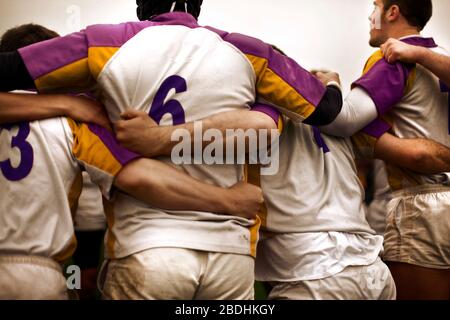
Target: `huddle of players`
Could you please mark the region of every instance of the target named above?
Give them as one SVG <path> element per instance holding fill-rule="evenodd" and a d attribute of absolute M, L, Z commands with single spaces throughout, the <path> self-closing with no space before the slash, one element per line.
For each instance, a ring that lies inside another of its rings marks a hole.
<path fill-rule="evenodd" d="M 35 88 L 43 93 L 99 90 L 109 118 L 116 122 L 117 139 L 136 154 L 119 146 L 108 130 L 62 118 L 3 127 L 2 133 L 21 153 L 19 165 L 2 160 L 1 193 L 12 200 L 2 199 L 3 228 L 0 232 L 0 269 L 11 277 L 0 277 L 7 298 L 64 298 L 64 284 L 57 264 L 73 253 L 73 228 L 69 211 L 79 195 L 79 165 L 88 171 L 107 199 L 106 261 L 98 283 L 105 299 L 252 299 L 254 278 L 271 284 L 270 299 L 390 299 L 401 298 L 449 298 L 449 220 L 446 213 L 450 203 L 448 181 L 450 145 L 446 73 L 440 74 L 448 64 L 445 51 L 419 34 L 432 15 L 431 1 L 377 0 L 372 16 L 371 45 L 382 48 L 390 64 L 379 50 L 369 58 L 362 75 L 343 104 L 337 75 L 330 73 L 310 74 L 280 52 L 254 38 L 197 25 L 202 1 L 152 1 L 137 1 L 140 23 L 89 27 L 85 31 L 0 55 L 0 89 L 4 91 Z M 260 176 L 258 171 L 238 165 L 181 165 L 182 172 L 167 165 L 173 144 L 170 138 L 175 129 L 193 130 L 192 122 L 203 118 L 204 128 L 280 129 L 280 169 L 275 176 Z M 355 154 L 386 160 L 392 199 L 387 213 L 386 237 L 376 235 L 366 221 L 362 200 L 364 195 L 356 173 Z M 66 115 L 81 121 L 98 120 L 97 115 L 77 113 L 74 109 L 96 110 L 92 100 L 63 96 L 0 95 L 2 122 Z M 51 199 L 62 200 L 59 209 L 40 202 L 44 179 Z M 36 287 L 36 275 L 54 276 L 54 286 Z M 245 179 L 260 184 L 265 201 L 257 217 L 251 214 L 262 204 L 261 189 L 239 182 Z M 406 62 L 424 64 L 402 64 L 394 61 L 406 54 Z M 40 229 L 38 234 L 29 231 L 31 222 Z M 158 160 L 143 159 L 138 155 L 155 156 Z M 441 63 L 437 71 L 432 67 L 438 59 Z M 64 101 L 72 108 L 56 107 Z M 132 106 L 136 111 L 130 112 L 120 115 Z M 111 193 L 113 184 L 121 190 Z M 21 217 L 13 208 L 20 207 Z"/>

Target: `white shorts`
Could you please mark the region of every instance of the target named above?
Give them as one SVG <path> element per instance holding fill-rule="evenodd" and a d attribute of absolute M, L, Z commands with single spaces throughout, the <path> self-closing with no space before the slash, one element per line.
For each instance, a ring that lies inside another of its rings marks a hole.
<path fill-rule="evenodd" d="M 368 266 L 352 266 L 348 267 L 341 272 L 333 276 L 324 279 L 282 283 L 272 283 L 273 288 L 269 295 L 270 300 L 396 300 L 396 289 L 394 280 L 387 266 L 379 258 L 377 261 Z"/>
<path fill-rule="evenodd" d="M 0 255 L 0 300 L 67 300 L 68 296 L 66 280 L 62 273 L 62 269 L 60 265 L 52 259 L 42 257 L 23 255 Z"/>
<path fill-rule="evenodd" d="M 428 186 L 422 186 L 415 188 L 401 191 L 393 193 L 393 198 L 389 203 L 388 208 L 387 225 L 384 244 L 385 250 L 383 257 L 384 261 L 405 263 L 433 269 L 450 269 L 450 187 Z"/>
<path fill-rule="evenodd" d="M 99 288 L 103 295 L 104 299 L 123 300 L 249 300 L 254 299 L 254 260 L 251 256 L 233 254 L 215 253 L 178 248 L 158 248 L 147 250 L 122 259 L 108 261 L 106 266 L 100 276 Z"/>

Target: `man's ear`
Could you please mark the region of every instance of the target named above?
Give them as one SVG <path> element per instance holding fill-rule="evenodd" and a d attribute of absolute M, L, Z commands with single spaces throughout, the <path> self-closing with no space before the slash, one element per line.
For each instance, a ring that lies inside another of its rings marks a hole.
<path fill-rule="evenodd" d="M 387 21 L 393 23 L 391 22 L 395 22 L 400 16 L 400 9 L 398 5 L 393 5 L 386 11 L 385 16 Z"/>

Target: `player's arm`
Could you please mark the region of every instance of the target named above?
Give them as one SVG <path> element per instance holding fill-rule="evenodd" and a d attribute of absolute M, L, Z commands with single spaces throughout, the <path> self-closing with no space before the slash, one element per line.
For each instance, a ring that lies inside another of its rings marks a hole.
<path fill-rule="evenodd" d="M 272 46 L 257 39 L 234 33 L 231 33 L 224 37 L 225 41 L 230 42 L 243 52 L 253 67 L 256 78 L 256 84 L 257 102 L 271 105 L 295 122 L 300 122 L 315 126 L 327 125 L 334 121 L 342 107 L 342 96 L 340 90 L 334 86 L 325 87 L 314 75 L 303 68 L 295 61 Z"/>
<path fill-rule="evenodd" d="M 368 60 L 365 66 L 363 76 L 352 84 L 352 90 L 345 100 L 342 110 L 335 121 L 330 125 L 320 129 L 326 134 L 342 137 L 348 137 L 355 134 L 368 125 L 378 117 L 385 114 L 402 99 L 407 89 L 407 84 L 413 68 L 409 65 L 400 63 L 390 64 L 385 60 L 381 51 L 376 51 Z"/>
<path fill-rule="evenodd" d="M 179 210 L 202 211 L 238 216 L 250 219 L 254 219 L 263 202 L 263 198 L 261 189 L 250 184 L 242 182 L 237 184 L 230 188 L 221 188 L 213 185 L 207 184 L 195 179 L 179 170 L 174 168 L 169 165 L 159 161 L 148 159 L 139 159 L 126 165 L 120 172 L 116 178 L 114 183 L 118 188 L 140 200 L 145 202 L 152 206 L 167 210 Z"/>
<path fill-rule="evenodd" d="M 85 32 L 81 31 L 62 37 L 52 39 L 21 48 L 17 51 L 4 53 L 0 53 L 0 91 L 4 92 L 16 90 L 24 90 L 36 88 L 41 93 L 68 93 L 85 92 L 91 90 L 95 84 L 95 80 L 88 62 L 88 42 Z"/>
<path fill-rule="evenodd" d="M 427 48 L 410 45 L 395 39 L 389 39 L 381 48 L 385 58 L 390 63 L 395 63 L 399 61 L 406 63 L 416 63 L 420 64 L 432 72 L 439 78 L 450 88 L 450 57 L 437 53 Z"/>
<path fill-rule="evenodd" d="M 129 111 L 122 115 L 125 120 L 117 122 L 115 126 L 118 141 L 125 147 L 146 157 L 165 156 L 171 155 L 172 150 L 180 142 L 172 138 L 178 130 L 183 130 L 190 135 L 192 143 L 195 144 L 195 123 L 188 123 L 177 126 L 167 126 L 161 127 L 156 125 L 150 117 L 145 112 Z M 236 130 L 240 129 L 246 131 L 250 129 L 255 130 L 259 133 L 262 129 L 269 137 L 268 142 L 274 129 L 277 133 L 279 122 L 279 113 L 267 106 L 261 106 L 261 105 L 250 110 L 245 109 L 221 113 L 215 115 L 201 120 L 203 132 L 212 129 L 219 130 L 224 138 L 227 130 Z M 236 147 L 235 136 L 225 141 L 224 149 L 229 142 Z M 211 143 L 202 139 L 201 144 L 205 147 Z M 246 136 L 246 150 L 248 153 L 248 136 Z"/>
<path fill-rule="evenodd" d="M 93 182 L 100 186 L 104 195 L 109 197 L 113 183 L 122 190 L 152 206 L 168 210 L 208 211 L 218 213 L 253 218 L 258 211 L 262 201 L 262 192 L 259 188 L 243 183 L 238 184 L 230 188 L 221 188 L 201 182 L 169 165 L 152 159 L 141 159 L 140 156 L 120 146 L 112 134 L 105 129 L 96 125 L 78 123 L 68 118 L 71 134 L 67 136 L 69 145 L 72 145 L 72 152 L 75 158 L 88 172 Z"/>
<path fill-rule="evenodd" d="M 66 116 L 78 121 L 90 123 L 95 123 L 106 128 L 110 128 L 109 120 L 104 110 L 103 106 L 94 100 L 80 96 L 73 96 L 57 94 L 55 95 L 15 94 L 16 93 L 0 93 L 0 124 L 7 123 L 11 123 L 23 121 L 31 121 L 44 119 L 61 116 Z"/>
<path fill-rule="evenodd" d="M 423 139 L 400 139 L 388 133 L 384 133 L 378 140 L 375 147 L 374 157 L 392 164 L 423 174 L 435 174 L 445 172 L 450 172 L 450 149 L 439 143 L 431 140 Z"/>
<path fill-rule="evenodd" d="M 346 98 L 343 104 L 343 108 L 333 123 L 327 126 L 319 127 L 322 133 L 339 137 L 349 137 L 357 133 L 368 125 L 378 117 L 377 107 L 376 107 L 375 103 L 365 90 L 357 87 L 352 89 Z"/>

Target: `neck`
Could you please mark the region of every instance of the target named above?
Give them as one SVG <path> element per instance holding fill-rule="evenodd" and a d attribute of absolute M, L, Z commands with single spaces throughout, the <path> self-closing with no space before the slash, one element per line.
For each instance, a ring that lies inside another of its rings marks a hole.
<path fill-rule="evenodd" d="M 408 26 L 408 27 L 397 29 L 392 30 L 389 34 L 389 37 L 392 38 L 398 39 L 409 36 L 420 35 L 420 32 L 416 29 L 418 28 Z"/>

